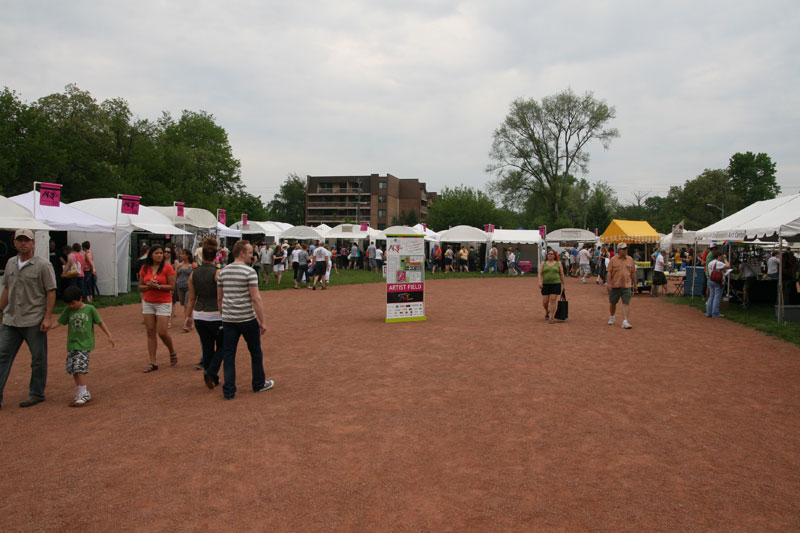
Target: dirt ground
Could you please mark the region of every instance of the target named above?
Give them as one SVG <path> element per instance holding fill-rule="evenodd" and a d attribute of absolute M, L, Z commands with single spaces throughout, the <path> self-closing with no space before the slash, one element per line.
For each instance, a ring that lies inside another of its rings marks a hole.
<path fill-rule="evenodd" d="M 82 409 L 67 408 L 75 389 L 63 366 L 66 329 L 51 332 L 47 402 L 24 410 L 16 405 L 27 396 L 29 354 L 20 352 L 8 383 L 0 416 L 0 528 L 7 531 L 210 530 L 363 530 L 453 531 L 474 530 L 798 530 L 800 526 L 800 349 L 723 319 L 707 319 L 697 310 L 644 296 L 634 297 L 630 331 L 607 325 L 606 291 L 595 285 L 569 281 L 570 319 L 550 326 L 543 319 L 536 278 L 439 280 L 426 283 L 427 322 L 384 324 L 385 286 L 378 284 L 263 293 L 270 328 L 263 339 L 267 376 L 276 380 L 275 390 L 251 393 L 249 359 L 242 342 L 238 356 L 238 396 L 223 402 L 221 390 L 208 391 L 193 364 L 200 358 L 198 336 L 172 330 L 181 362 L 170 369 L 163 346 L 159 346 L 160 371 L 142 375 L 146 363 L 145 336 L 138 305 L 100 310 L 119 343 L 112 351 L 98 330 L 98 349 L 92 355 L 89 386 L 95 400 Z"/>

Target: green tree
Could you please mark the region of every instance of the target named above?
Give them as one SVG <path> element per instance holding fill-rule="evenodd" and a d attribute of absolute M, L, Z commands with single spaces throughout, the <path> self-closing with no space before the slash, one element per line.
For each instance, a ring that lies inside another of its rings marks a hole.
<path fill-rule="evenodd" d="M 619 205 L 615 191 L 605 181 L 597 181 L 593 185 L 586 209 L 586 215 L 584 229 L 592 230 L 598 227 L 598 233 L 602 233 L 614 217 L 619 207 Z"/>
<path fill-rule="evenodd" d="M 552 212 L 551 219 L 558 221 L 569 200 L 571 173 L 577 170 L 587 172 L 590 158 L 585 146 L 592 140 L 599 140 L 607 149 L 612 139 L 620 135 L 616 129 L 606 128 L 606 124 L 615 117 L 615 109 L 588 92 L 582 97 L 576 95 L 569 89 L 555 95 L 543 98 L 541 103 L 531 99 L 517 99 L 512 102 L 509 113 L 500 127 L 494 131 L 492 146 L 489 155 L 493 162 L 487 166 L 487 172 L 496 174 L 497 179 L 492 185 L 493 191 L 504 198 L 504 204 L 508 207 L 525 203 L 530 195 L 541 195 L 547 208 Z"/>
<path fill-rule="evenodd" d="M 279 192 L 267 206 L 270 213 L 277 221 L 289 223 L 295 225 L 304 225 L 305 219 L 306 181 L 301 178 L 295 173 L 290 173 L 280 188 Z"/>
<path fill-rule="evenodd" d="M 726 171 L 722 169 L 711 170 L 707 169 L 694 179 L 686 181 L 680 193 L 678 205 L 680 213 L 680 219 L 684 219 L 687 228 L 702 228 L 721 219 L 723 206 L 738 205 L 740 199 L 731 192 L 727 192 L 729 177 Z M 726 216 L 732 212 L 726 209 Z"/>
<path fill-rule="evenodd" d="M 774 198 L 782 191 L 776 180 L 776 165 L 766 153 L 753 154 L 752 152 L 734 154 L 730 159 L 727 172 L 730 177 L 730 190 L 740 201 L 740 205 L 735 206 L 738 210 L 758 201 Z M 729 212 L 733 212 L 733 208 Z"/>
<path fill-rule="evenodd" d="M 391 225 L 407 226 L 412 227 L 419 223 L 419 221 L 416 213 L 413 209 L 407 212 L 403 211 L 397 216 L 393 216 L 391 221 Z"/>
<path fill-rule="evenodd" d="M 431 205 L 429 209 L 427 225 L 436 231 L 446 230 L 450 227 L 462 224 L 482 228 L 484 224 L 492 223 L 499 227 L 501 222 L 497 218 L 499 214 L 494 202 L 485 192 L 464 186 L 453 188 L 445 187 L 436 202 Z"/>

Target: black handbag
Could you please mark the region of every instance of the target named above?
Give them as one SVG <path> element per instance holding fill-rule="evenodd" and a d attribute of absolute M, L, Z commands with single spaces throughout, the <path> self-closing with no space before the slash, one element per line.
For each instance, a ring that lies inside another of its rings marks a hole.
<path fill-rule="evenodd" d="M 554 315 L 554 319 L 561 320 L 566 320 L 568 317 L 568 302 L 565 295 L 565 292 L 562 292 L 559 300 L 557 304 L 557 309 Z"/>

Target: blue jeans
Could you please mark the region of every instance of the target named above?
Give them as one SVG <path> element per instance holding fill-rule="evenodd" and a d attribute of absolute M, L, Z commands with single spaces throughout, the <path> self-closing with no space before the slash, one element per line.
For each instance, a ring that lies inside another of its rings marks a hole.
<path fill-rule="evenodd" d="M 709 292 L 709 296 L 706 307 L 706 316 L 719 317 L 720 313 L 720 304 L 722 297 L 722 285 L 714 281 L 708 280 Z"/>
<path fill-rule="evenodd" d="M 218 373 L 222 362 L 223 354 L 223 330 L 221 321 L 214 321 L 194 320 L 195 328 L 200 338 L 202 354 L 202 361 L 205 372 L 213 378 L 218 378 Z"/>
<path fill-rule="evenodd" d="M 497 275 L 498 271 L 497 259 L 491 258 L 490 258 L 483 273 L 487 273 L 490 269 L 493 269 L 493 273 Z"/>
<path fill-rule="evenodd" d="M 223 346 L 224 376 L 223 393 L 226 398 L 232 398 L 237 390 L 235 383 L 236 379 L 235 359 L 239 338 L 243 336 L 251 356 L 252 380 L 252 387 L 254 391 L 260 389 L 266 380 L 263 365 L 263 354 L 261 348 L 261 338 L 257 319 L 244 322 L 223 322 Z"/>
<path fill-rule="evenodd" d="M 31 377 L 29 387 L 29 397 L 44 399 L 47 376 L 47 334 L 40 331 L 40 325 L 25 327 L 15 327 L 3 325 L 0 328 L 0 404 L 2 404 L 2 394 L 14 360 L 24 339 L 31 353 Z"/>

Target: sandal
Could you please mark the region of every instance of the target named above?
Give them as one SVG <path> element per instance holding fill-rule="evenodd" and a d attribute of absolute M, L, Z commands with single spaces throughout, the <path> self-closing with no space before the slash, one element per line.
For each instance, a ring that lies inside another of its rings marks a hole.
<path fill-rule="evenodd" d="M 170 353 L 170 366 L 174 366 L 177 364 L 178 360 L 177 355 L 176 353 L 172 353 L 171 355 Z"/>
<path fill-rule="evenodd" d="M 545 318 L 545 320 L 548 320 L 550 317 L 549 313 L 546 313 Z"/>
<path fill-rule="evenodd" d="M 153 372 L 158 370 L 158 365 L 152 363 L 142 372 L 147 373 Z"/>
<path fill-rule="evenodd" d="M 551 318 L 547 321 L 551 324 L 553 324 L 556 322 Z"/>

